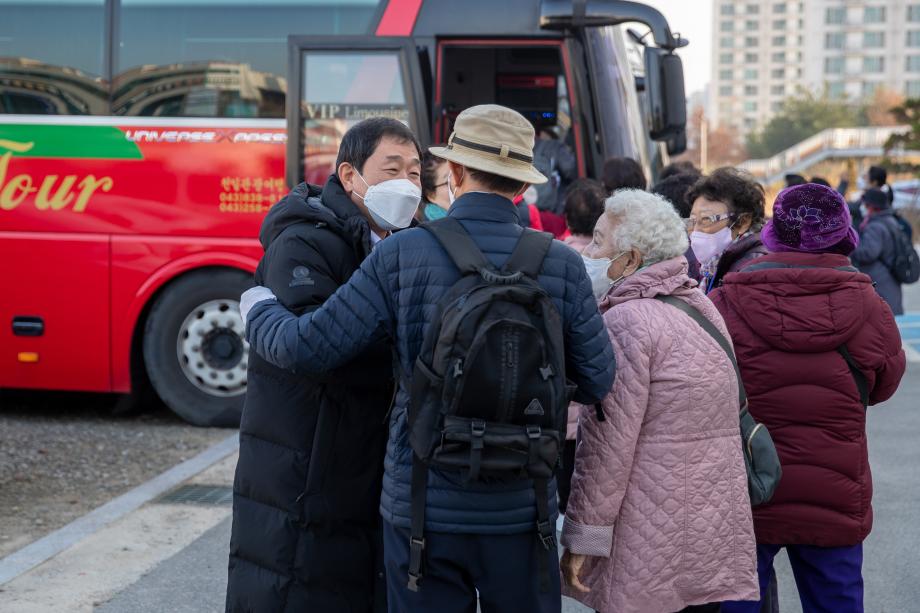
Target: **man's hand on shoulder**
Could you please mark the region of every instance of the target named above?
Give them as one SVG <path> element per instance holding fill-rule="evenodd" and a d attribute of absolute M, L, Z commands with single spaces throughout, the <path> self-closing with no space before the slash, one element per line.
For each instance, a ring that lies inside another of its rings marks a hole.
<path fill-rule="evenodd" d="M 248 315 L 251 310 L 257 303 L 269 300 L 277 300 L 276 296 L 266 287 L 260 286 L 256 286 L 247 290 L 241 295 L 240 302 L 240 313 L 245 324 L 248 325 Z"/>

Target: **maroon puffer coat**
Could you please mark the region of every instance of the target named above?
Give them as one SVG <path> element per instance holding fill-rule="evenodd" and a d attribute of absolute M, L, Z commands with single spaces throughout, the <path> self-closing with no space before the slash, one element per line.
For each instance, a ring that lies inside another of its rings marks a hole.
<path fill-rule="evenodd" d="M 865 429 L 866 417 L 852 373 L 836 348 L 844 343 L 868 380 L 871 404 L 882 402 L 894 394 L 905 370 L 905 357 L 892 311 L 875 292 L 867 275 L 833 269 L 850 265 L 847 257 L 831 254 L 771 253 L 752 263 L 754 269 L 727 275 L 721 289 L 709 295 L 723 316 L 733 339 L 753 416 L 768 428 L 775 442 L 783 468 L 783 477 L 771 502 L 754 510 L 755 531 L 759 544 L 799 544 L 832 547 L 862 543 L 872 527 L 872 486 Z M 794 267 L 762 269 L 770 263 Z"/>

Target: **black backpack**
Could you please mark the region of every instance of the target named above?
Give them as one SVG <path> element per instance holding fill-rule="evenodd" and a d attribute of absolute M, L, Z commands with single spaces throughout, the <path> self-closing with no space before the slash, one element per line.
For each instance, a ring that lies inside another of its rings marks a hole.
<path fill-rule="evenodd" d="M 548 483 L 553 476 L 565 431 L 570 388 L 566 384 L 562 320 L 549 295 L 536 281 L 553 239 L 549 234 L 526 229 L 502 270 L 495 270 L 460 223 L 451 217 L 421 225 L 438 240 L 463 275 L 438 303 L 414 367 L 408 411 L 409 436 L 413 454 L 409 589 L 418 592 L 425 546 L 424 531 L 426 490 L 429 467 L 461 473 L 467 482 L 499 482 L 533 478 L 537 515 L 536 529 L 543 557 L 541 583 L 548 586 L 549 554 L 555 550 L 555 527 L 549 522 Z"/>
<path fill-rule="evenodd" d="M 909 284 L 917 282 L 920 277 L 920 259 L 908 233 L 904 230 L 902 221 L 896 215 L 891 222 L 884 221 L 892 236 L 894 248 L 894 254 L 891 262 L 884 262 L 896 280 L 902 284 Z"/>

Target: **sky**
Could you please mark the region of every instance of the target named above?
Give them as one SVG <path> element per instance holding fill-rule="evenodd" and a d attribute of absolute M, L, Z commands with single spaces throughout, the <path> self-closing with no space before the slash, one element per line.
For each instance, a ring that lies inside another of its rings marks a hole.
<path fill-rule="evenodd" d="M 679 34 L 690 41 L 690 45 L 679 52 L 683 62 L 685 77 L 685 88 L 688 96 L 701 90 L 709 82 L 711 69 L 712 17 L 712 0 L 640 0 L 644 3 L 655 7 L 665 15 L 673 32 Z"/>

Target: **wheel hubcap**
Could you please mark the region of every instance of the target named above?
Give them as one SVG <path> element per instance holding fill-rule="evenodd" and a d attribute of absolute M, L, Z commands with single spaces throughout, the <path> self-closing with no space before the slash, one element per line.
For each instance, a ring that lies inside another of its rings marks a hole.
<path fill-rule="evenodd" d="M 178 358 L 184 374 L 193 385 L 210 395 L 226 397 L 242 394 L 246 388 L 246 371 L 249 347 L 244 337 L 244 325 L 239 312 L 239 302 L 234 300 L 213 300 L 200 305 L 187 316 L 180 327 L 177 343 Z"/>

